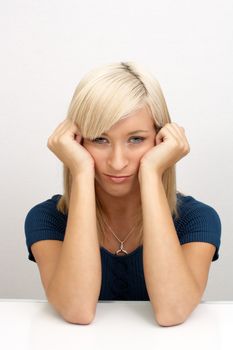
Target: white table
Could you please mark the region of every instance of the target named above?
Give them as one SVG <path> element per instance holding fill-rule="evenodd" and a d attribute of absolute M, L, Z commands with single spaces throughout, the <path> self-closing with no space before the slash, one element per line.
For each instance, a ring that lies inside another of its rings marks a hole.
<path fill-rule="evenodd" d="M 152 307 L 149 301 L 98 301 L 95 318 L 89 325 L 80 325 L 68 323 L 61 318 L 47 301 L 43 300 L 11 299 L 0 299 L 0 348 L 4 350 L 30 350 L 58 350 L 99 349 L 103 350 L 136 349 L 144 350 L 149 349 L 158 350 L 162 349 L 197 350 L 224 350 L 233 349 L 233 301 L 217 302 L 208 302 L 202 301 L 183 324 L 170 327 L 162 327 L 157 324 L 153 315 Z"/>

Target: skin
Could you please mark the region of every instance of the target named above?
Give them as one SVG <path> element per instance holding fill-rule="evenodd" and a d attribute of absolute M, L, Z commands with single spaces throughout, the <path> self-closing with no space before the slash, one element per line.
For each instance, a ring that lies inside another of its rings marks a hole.
<path fill-rule="evenodd" d="M 105 206 L 106 211 L 112 215 L 116 214 L 118 205 L 120 205 L 118 213 L 123 215 L 132 214 L 131 209 L 136 210 L 136 201 L 141 199 L 143 214 L 143 265 L 146 285 L 158 324 L 165 326 L 171 326 L 183 323 L 194 309 L 200 302 L 207 280 L 209 267 L 212 259 L 214 246 L 208 252 L 206 247 L 206 254 L 202 253 L 203 247 L 198 251 L 203 260 L 203 265 L 200 271 L 197 267 L 198 257 L 194 243 L 185 247 L 181 247 L 170 212 L 162 180 L 162 176 L 166 170 L 190 152 L 189 144 L 185 134 L 184 128 L 173 122 L 165 124 L 156 135 L 153 125 L 153 121 L 144 109 L 127 118 L 120 121 L 112 129 L 109 137 L 104 145 L 85 143 L 85 146 L 94 159 L 96 167 L 96 180 L 98 193 Z M 149 130 L 144 141 L 136 145 L 131 145 L 126 135 L 129 131 L 143 128 Z M 103 173 L 109 173 L 113 175 L 131 174 L 131 170 L 134 175 L 132 180 L 121 185 L 108 183 L 104 178 Z M 203 266 L 207 266 L 203 273 Z"/>
<path fill-rule="evenodd" d="M 78 191 L 82 189 L 81 209 L 74 205 L 73 219 L 83 208 L 83 199 L 88 211 L 92 205 L 92 220 L 84 225 L 92 224 L 92 231 L 97 242 L 95 222 L 94 200 L 86 202 L 86 191 L 93 191 L 93 176 L 95 176 L 96 190 L 108 216 L 116 223 L 116 228 L 123 223 L 123 232 L 127 231 L 127 226 L 132 225 L 132 218 L 136 211 L 141 200 L 143 216 L 143 266 L 148 294 L 154 310 L 156 319 L 160 325 L 168 326 L 182 323 L 199 303 L 207 281 L 209 268 L 216 247 L 198 242 L 187 243 L 181 247 L 170 211 L 162 179 L 165 170 L 174 164 L 187 154 L 190 150 L 183 128 L 174 122 L 165 124 L 156 135 L 152 117 L 143 108 L 121 120 L 111 128 L 108 135 L 99 143 L 84 139 L 83 147 L 79 144 L 82 138 L 76 124 L 70 120 L 66 120 L 59 125 L 48 140 L 48 146 L 60 160 L 64 162 L 71 172 L 73 181 L 81 187 L 74 187 Z M 132 178 L 121 184 L 112 183 L 103 175 L 107 173 L 114 175 L 126 175 L 133 174 Z M 136 135 L 126 136 L 130 132 L 137 129 L 149 130 L 146 134 L 140 133 Z M 90 265 L 98 265 L 98 273 L 100 273 L 100 258 Z M 96 299 L 99 293 L 100 280 L 93 303 L 96 307 Z M 73 192 L 74 203 L 78 204 L 76 198 L 77 192 Z M 99 252 L 97 243 L 92 255 Z M 88 175 L 91 184 L 86 188 Z M 76 234 L 73 223 L 71 224 L 72 230 Z M 81 179 L 85 179 L 84 183 L 80 185 Z M 146 137 L 143 141 L 138 137 Z M 118 237 L 122 240 L 126 237 Z M 78 222 L 74 220 L 74 225 Z"/>
<path fill-rule="evenodd" d="M 92 140 L 84 139 L 83 145 L 93 158 L 95 163 L 95 182 L 96 192 L 103 207 L 103 210 L 107 216 L 109 224 L 119 232 L 125 232 L 126 228 L 133 225 L 137 211 L 141 204 L 141 184 L 146 178 L 152 174 L 160 181 L 165 170 L 176 163 L 190 151 L 189 145 L 185 135 L 184 128 L 173 122 L 165 124 L 156 135 L 153 118 L 145 108 L 141 108 L 127 117 L 121 120 L 112 127 L 107 136 L 103 135 L 94 142 Z M 124 175 L 134 175 L 127 181 L 120 184 L 113 183 L 103 174 L 109 174 L 117 176 Z M 147 132 L 142 132 L 128 136 L 126 135 L 133 130 L 147 130 Z M 143 136 L 144 140 L 136 139 Z"/>
<path fill-rule="evenodd" d="M 110 222 L 114 223 L 119 222 L 118 218 L 120 217 L 121 221 L 134 219 L 136 211 L 141 201 L 139 180 L 138 175 L 140 165 L 140 161 L 145 154 L 155 145 L 155 140 L 156 132 L 154 126 L 154 121 L 146 109 L 142 108 L 116 123 L 107 134 L 108 136 L 103 135 L 94 142 L 84 138 L 83 145 L 94 159 L 95 165 L 95 174 L 96 192 L 105 212 L 108 217 Z M 124 175 L 133 175 L 127 182 L 120 184 L 111 183 L 104 174 L 108 174 L 117 176 Z M 127 136 L 128 133 L 135 130 L 147 130 L 147 132 L 142 132 Z M 145 140 L 140 140 L 141 136 Z"/>

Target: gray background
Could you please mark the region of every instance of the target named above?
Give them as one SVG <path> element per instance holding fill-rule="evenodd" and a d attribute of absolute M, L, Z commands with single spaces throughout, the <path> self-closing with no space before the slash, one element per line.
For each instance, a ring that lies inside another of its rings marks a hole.
<path fill-rule="evenodd" d="M 1 59 L 0 72 L 1 78 L 0 105 L 1 121 L 0 136 L 1 148 L 1 219 L 2 225 L 0 251 L 0 298 L 45 298 L 37 265 L 28 260 L 24 232 L 24 218 L 32 206 L 62 191 L 62 164 L 46 146 L 49 136 L 60 122 L 64 119 L 75 88 L 82 76 L 91 69 L 102 64 L 119 61 L 134 60 L 144 65 L 160 82 L 172 120 L 185 128 L 191 149 L 190 153 L 177 163 L 177 177 L 178 189 L 214 207 L 220 215 L 222 226 L 222 241 L 219 260 L 212 263 L 208 283 L 203 300 L 233 300 L 232 257 L 232 226 L 232 175 L 233 124 L 232 119 L 233 63 L 233 5 L 232 1 L 203 1 L 169 0 L 136 2 L 131 0 L 106 1 L 35 1 L 6 1 L 0 5 L 1 27 Z"/>

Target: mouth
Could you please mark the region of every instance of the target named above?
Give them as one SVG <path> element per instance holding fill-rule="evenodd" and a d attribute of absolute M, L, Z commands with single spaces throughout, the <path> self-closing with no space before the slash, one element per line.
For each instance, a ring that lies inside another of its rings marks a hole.
<path fill-rule="evenodd" d="M 131 175 L 124 175 L 118 176 L 105 174 L 108 176 L 114 178 L 123 178 L 133 176 Z"/>
<path fill-rule="evenodd" d="M 117 183 L 121 183 L 126 181 L 133 175 L 121 176 L 117 176 L 107 175 L 105 174 L 106 177 L 112 182 Z"/>

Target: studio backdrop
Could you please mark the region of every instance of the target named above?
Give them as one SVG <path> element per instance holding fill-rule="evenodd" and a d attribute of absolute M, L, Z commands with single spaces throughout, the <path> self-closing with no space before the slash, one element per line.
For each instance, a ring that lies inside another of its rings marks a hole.
<path fill-rule="evenodd" d="M 169 0 L 136 2 L 132 0 L 100 1 L 89 0 L 85 1 L 47 1 L 11 0 L 0 4 L 1 40 L 1 58 L 0 73 L 1 79 L 0 104 L 1 124 L 0 132 L 1 172 L 1 233 L 0 256 L 0 298 L 45 299 L 37 264 L 29 260 L 25 241 L 24 222 L 27 213 L 34 205 L 63 192 L 62 173 L 62 164 L 47 147 L 48 138 L 60 122 L 65 119 L 68 107 L 74 91 L 81 78 L 90 70 L 103 64 L 126 61 L 135 61 L 142 65 L 159 81 L 166 100 L 171 120 L 184 127 L 190 146 L 190 153 L 176 164 L 177 180 L 177 189 L 213 207 L 219 214 L 222 226 L 221 243 L 218 260 L 211 263 L 208 284 L 202 300 L 233 300 L 232 266 L 233 262 L 233 218 L 232 191 L 233 168 L 232 161 L 233 139 L 233 101 L 232 97 L 233 85 L 233 4 L 231 0 L 215 1 L 203 1 Z"/>

